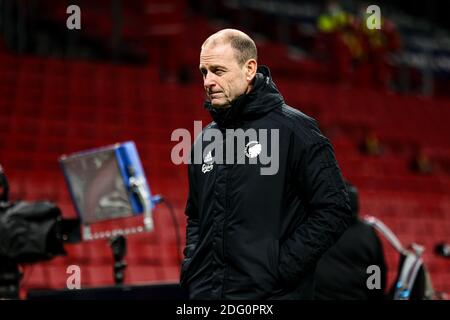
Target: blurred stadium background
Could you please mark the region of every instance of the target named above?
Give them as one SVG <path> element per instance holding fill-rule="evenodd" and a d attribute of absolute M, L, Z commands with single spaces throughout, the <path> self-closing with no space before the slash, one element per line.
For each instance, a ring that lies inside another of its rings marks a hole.
<path fill-rule="evenodd" d="M 344 176 L 360 190 L 362 215 L 372 215 L 379 218 L 392 229 L 404 244 L 416 242 L 426 247 L 424 258 L 437 291 L 450 293 L 450 261 L 434 254 L 435 244 L 450 241 L 450 24 L 439 1 L 379 1 L 382 18 L 382 30 L 366 30 L 363 14 L 369 3 L 358 1 L 280 1 L 260 0 L 242 1 L 132 0 L 61 1 L 41 0 L 0 0 L 0 160 L 11 183 L 12 199 L 35 200 L 48 199 L 58 204 L 66 217 L 74 217 L 75 213 L 57 159 L 63 154 L 129 140 L 136 142 L 153 194 L 161 194 L 174 204 L 183 243 L 185 223 L 184 208 L 187 192 L 186 166 L 177 166 L 171 163 L 171 132 L 177 128 L 186 128 L 193 132 L 193 120 L 211 121 L 202 106 L 204 96 L 198 62 L 200 44 L 213 32 L 228 26 L 248 32 L 257 42 L 260 63 L 270 66 L 275 82 L 289 104 L 316 118 L 325 134 L 332 140 Z M 155 232 L 128 237 L 126 284 L 178 282 L 179 268 L 176 235 L 170 215 L 164 207 L 158 206 L 154 212 Z M 66 246 L 69 255 L 32 265 L 25 265 L 21 291 L 39 288 L 66 288 L 67 265 L 78 264 L 82 271 L 82 287 L 113 285 L 112 256 L 106 241 L 100 240 Z M 66 7 L 76 3 L 81 9 L 81 30 L 68 30 Z M 390 284 L 397 271 L 398 255 L 385 241 Z M 120 222 L 126 225 L 135 223 L 130 219 Z"/>

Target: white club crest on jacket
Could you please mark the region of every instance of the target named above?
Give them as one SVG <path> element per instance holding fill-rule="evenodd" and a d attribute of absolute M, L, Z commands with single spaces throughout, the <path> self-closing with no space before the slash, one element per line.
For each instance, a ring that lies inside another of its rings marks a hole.
<path fill-rule="evenodd" d="M 261 152 L 262 148 L 261 144 L 257 141 L 251 141 L 246 145 L 245 149 L 245 153 L 248 158 L 254 158 L 258 156 Z"/>

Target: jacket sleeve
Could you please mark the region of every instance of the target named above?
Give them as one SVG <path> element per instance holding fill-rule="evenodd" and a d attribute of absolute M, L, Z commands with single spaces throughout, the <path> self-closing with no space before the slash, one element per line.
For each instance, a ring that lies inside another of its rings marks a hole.
<path fill-rule="evenodd" d="M 194 165 L 190 164 L 188 167 L 189 191 L 188 198 L 185 210 L 185 213 L 187 217 L 186 238 L 186 245 L 183 251 L 184 257 L 181 268 L 180 277 L 180 282 L 182 286 L 185 284 L 185 276 L 193 255 L 197 247 L 199 230 L 198 210 L 197 197 L 197 193 L 194 176 Z"/>
<path fill-rule="evenodd" d="M 325 251 L 333 245 L 347 228 L 351 218 L 351 213 L 348 194 L 331 145 L 327 138 L 316 132 L 305 147 L 300 147 L 298 141 L 294 147 L 294 156 L 292 168 L 301 199 L 305 202 L 306 218 L 281 245 L 279 259 L 279 276 L 286 286 L 298 284 L 302 277 L 313 270 L 317 262 Z"/>

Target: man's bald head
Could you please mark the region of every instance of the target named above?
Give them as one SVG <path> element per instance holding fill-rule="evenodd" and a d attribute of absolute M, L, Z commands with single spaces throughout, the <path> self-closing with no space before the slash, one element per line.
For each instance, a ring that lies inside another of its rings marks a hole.
<path fill-rule="evenodd" d="M 253 85 L 252 84 L 257 72 L 257 63 L 256 59 L 257 55 L 255 43 L 249 36 L 240 31 L 232 29 L 224 29 L 212 35 L 203 43 L 200 54 L 199 65 L 199 69 L 203 77 L 204 86 L 207 96 L 210 101 L 212 106 L 218 108 L 225 108 L 230 107 L 233 101 L 238 97 L 251 91 Z"/>
<path fill-rule="evenodd" d="M 224 29 L 215 33 L 206 39 L 202 46 L 202 48 L 224 44 L 230 44 L 235 51 L 235 56 L 237 61 L 240 66 L 242 66 L 250 59 L 257 60 L 257 49 L 255 43 L 248 35 L 241 31 L 234 29 Z"/>

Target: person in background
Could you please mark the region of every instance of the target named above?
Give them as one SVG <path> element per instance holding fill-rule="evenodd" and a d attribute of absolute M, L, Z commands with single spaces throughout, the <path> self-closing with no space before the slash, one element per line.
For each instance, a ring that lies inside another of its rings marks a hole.
<path fill-rule="evenodd" d="M 352 222 L 350 226 L 335 245 L 326 252 L 319 261 L 316 271 L 315 280 L 316 280 L 315 299 L 320 300 L 381 300 L 385 298 L 387 271 L 382 244 L 380 239 L 373 227 L 367 224 L 359 218 L 359 202 L 357 189 L 351 183 L 346 182 L 349 194 L 352 212 Z M 367 273 L 367 267 L 375 265 L 379 267 L 381 277 L 380 285 L 380 289 L 369 289 L 366 282 L 372 273 Z"/>

